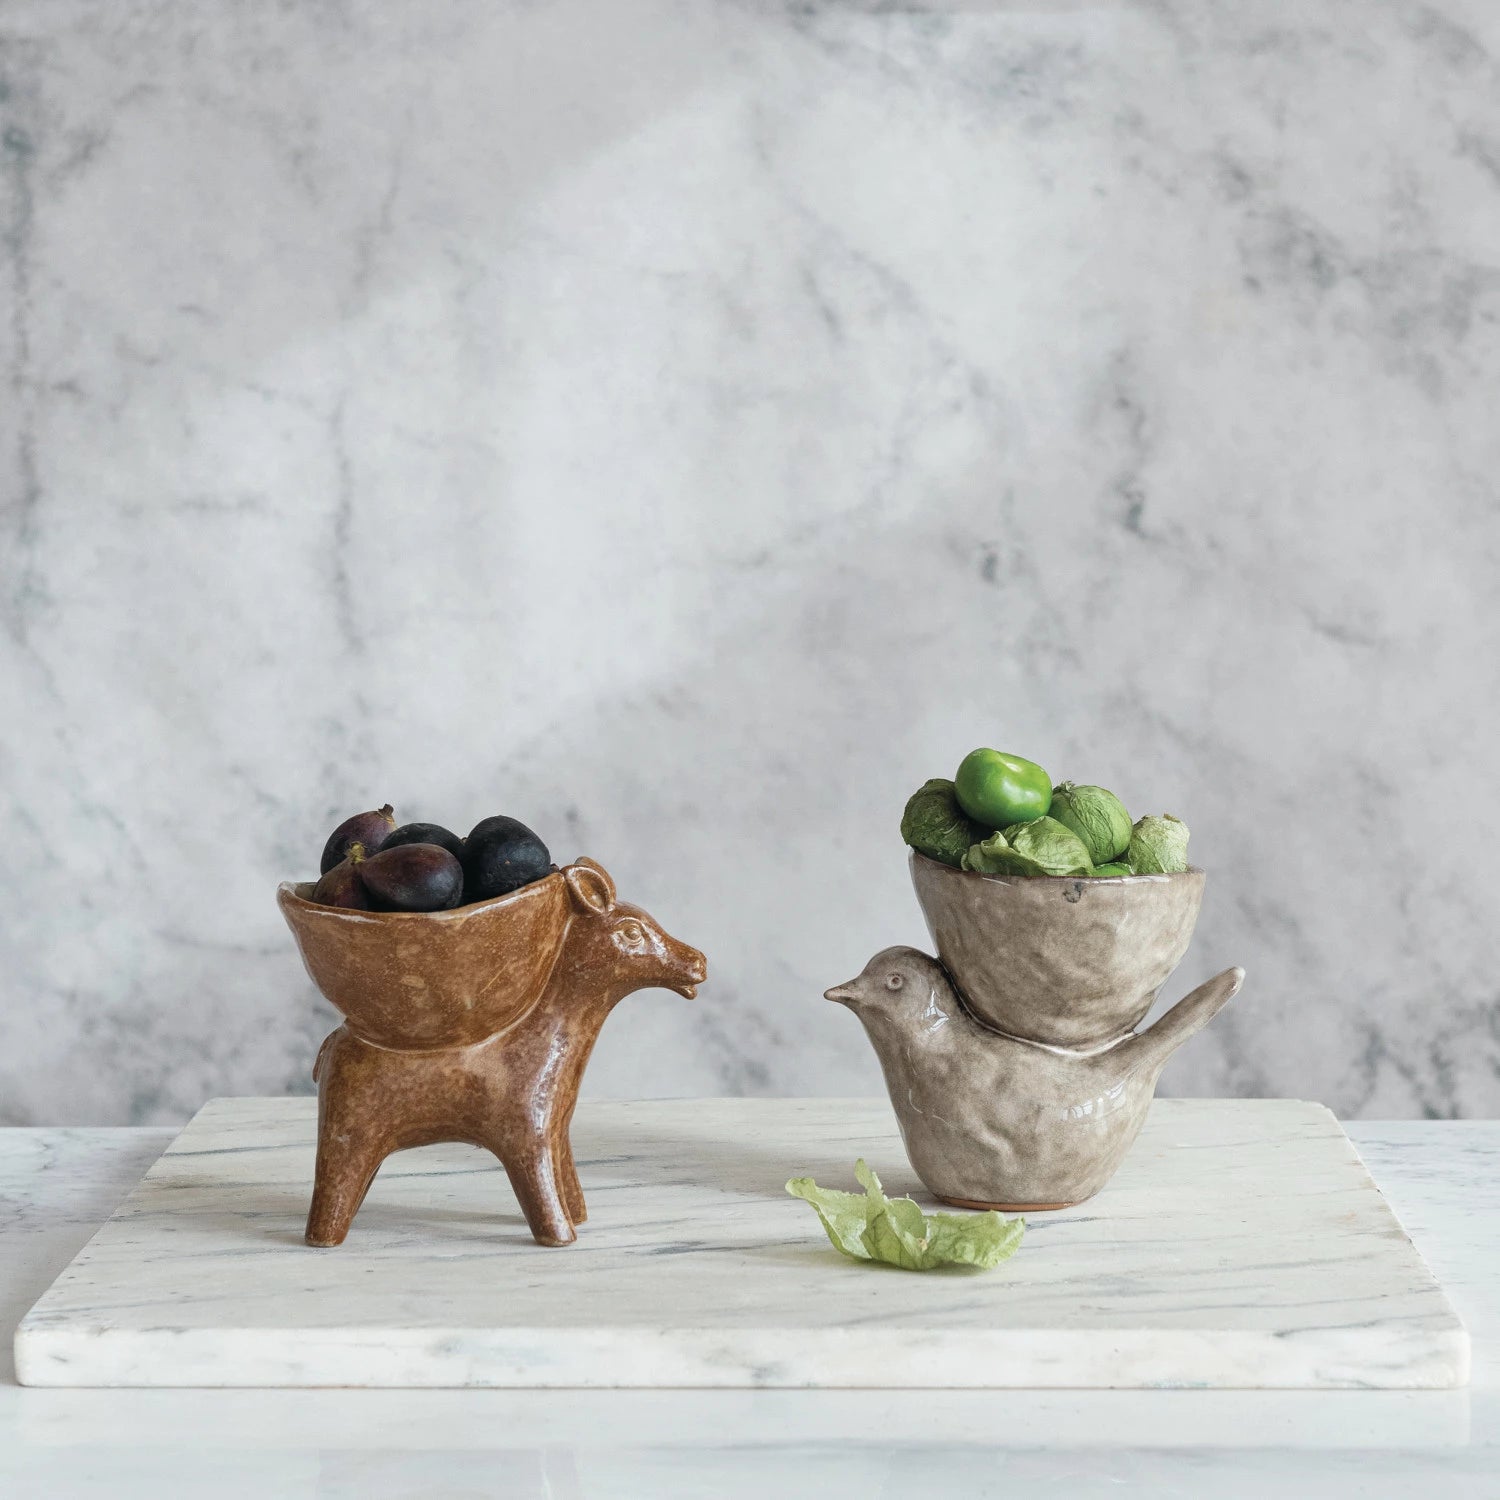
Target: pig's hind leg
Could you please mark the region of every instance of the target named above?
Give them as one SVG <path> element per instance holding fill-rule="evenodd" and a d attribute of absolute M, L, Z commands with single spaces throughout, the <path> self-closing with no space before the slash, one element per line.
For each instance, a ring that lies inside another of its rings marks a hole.
<path fill-rule="evenodd" d="M 318 1247 L 331 1247 L 342 1243 L 375 1175 L 388 1152 L 385 1140 L 367 1132 L 356 1132 L 335 1140 L 320 1133 L 315 1170 L 315 1186 L 305 1233 L 306 1243 Z"/>
<path fill-rule="evenodd" d="M 314 1190 L 305 1232 L 307 1244 L 327 1248 L 342 1243 L 382 1161 L 394 1149 L 378 1096 L 379 1073 L 386 1056 L 367 1047 L 341 1028 L 326 1040 L 318 1058 L 318 1130 Z"/>

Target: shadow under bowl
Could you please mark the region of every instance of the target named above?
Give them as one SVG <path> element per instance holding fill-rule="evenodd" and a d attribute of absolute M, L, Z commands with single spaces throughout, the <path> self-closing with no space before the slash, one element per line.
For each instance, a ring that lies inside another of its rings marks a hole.
<path fill-rule="evenodd" d="M 1189 945 L 1202 901 L 1205 875 L 1199 868 L 1176 874 L 1101 878 L 990 876 L 958 870 L 911 850 L 912 882 L 938 955 L 971 1012 L 984 1023 L 1013 1036 L 1060 1047 L 1084 1049 L 1106 1045 L 1136 1029 Z"/>
<path fill-rule="evenodd" d="M 282 883 L 276 897 L 313 982 L 359 1037 L 388 1049 L 423 1049 L 467 1045 L 485 1039 L 513 1023 L 539 1000 L 562 945 L 570 910 L 564 876 L 557 871 L 504 896 L 436 913 L 357 911 L 311 902 L 311 884 Z"/>

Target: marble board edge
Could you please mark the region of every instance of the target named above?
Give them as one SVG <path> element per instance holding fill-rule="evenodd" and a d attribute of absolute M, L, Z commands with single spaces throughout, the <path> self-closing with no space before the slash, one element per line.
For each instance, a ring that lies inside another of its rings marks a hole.
<path fill-rule="evenodd" d="M 45 1368 L 37 1368 L 47 1357 L 48 1330 L 38 1327 L 37 1313 L 44 1309 L 54 1290 L 88 1254 L 98 1239 L 108 1231 L 118 1215 L 141 1191 L 144 1185 L 160 1167 L 186 1133 L 209 1111 L 242 1098 L 262 1098 L 267 1096 L 215 1096 L 205 1102 L 176 1130 L 141 1176 L 122 1196 L 85 1242 L 53 1279 L 16 1326 L 12 1339 L 12 1355 L 17 1384 L 23 1386 L 67 1386 L 77 1384 L 73 1381 L 45 1378 Z"/>

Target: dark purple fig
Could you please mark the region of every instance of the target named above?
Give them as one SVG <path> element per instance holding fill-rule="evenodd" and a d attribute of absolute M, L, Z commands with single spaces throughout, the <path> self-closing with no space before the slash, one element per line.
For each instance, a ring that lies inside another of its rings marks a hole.
<path fill-rule="evenodd" d="M 500 815 L 484 819 L 473 828 L 465 842 L 463 856 L 464 885 L 463 898 L 465 904 L 508 893 L 545 876 L 551 870 L 551 858 L 546 846 L 534 832 L 516 819 Z"/>
<path fill-rule="evenodd" d="M 325 905 L 361 910 L 371 910 L 371 901 L 357 871 L 364 858 L 364 847 L 356 842 L 351 846 L 348 857 L 323 874 L 314 887 L 311 899 Z"/>
<path fill-rule="evenodd" d="M 326 873 L 347 857 L 351 845 L 357 842 L 363 845 L 367 855 L 372 855 L 380 849 L 396 826 L 391 805 L 387 804 L 380 809 L 354 815 L 340 824 L 328 838 L 321 857 L 320 873 Z"/>
<path fill-rule="evenodd" d="M 415 822 L 402 825 L 389 834 L 381 847 L 385 849 L 419 843 L 432 844 L 445 849 L 461 861 L 463 854 L 464 844 L 461 838 L 442 826 L 429 823 Z"/>
<path fill-rule="evenodd" d="M 445 849 L 435 845 L 418 843 L 383 849 L 359 865 L 359 876 L 376 910 L 428 912 L 448 909 L 458 904 L 463 890 L 463 872 L 459 861 Z"/>

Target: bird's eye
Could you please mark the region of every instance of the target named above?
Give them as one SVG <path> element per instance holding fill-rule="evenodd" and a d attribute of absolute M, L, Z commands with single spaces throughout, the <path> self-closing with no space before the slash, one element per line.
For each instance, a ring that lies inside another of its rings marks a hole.
<path fill-rule="evenodd" d="M 644 942 L 644 931 L 640 923 L 634 920 L 626 920 L 620 924 L 617 930 L 622 941 L 631 946 L 637 946 Z"/>
<path fill-rule="evenodd" d="M 889 990 L 894 991 L 901 989 L 904 983 L 904 977 L 898 972 L 891 972 L 886 979 L 886 985 Z"/>

